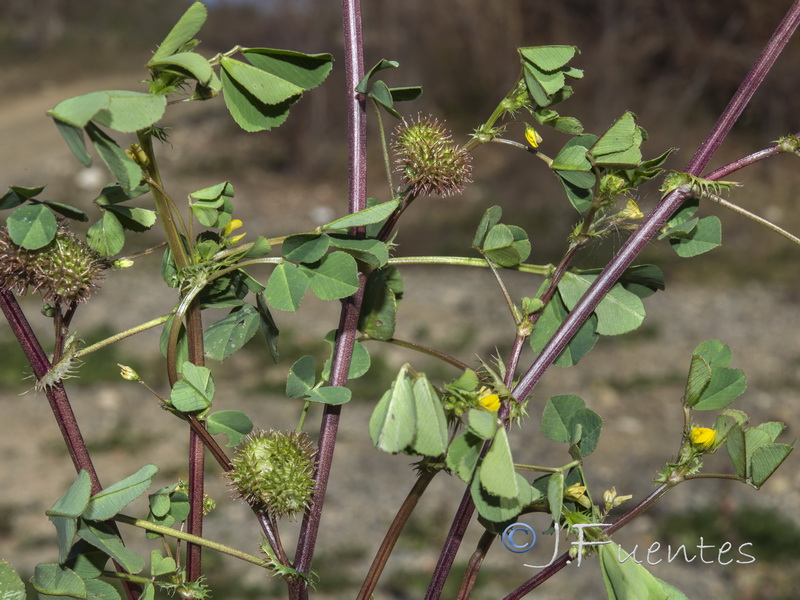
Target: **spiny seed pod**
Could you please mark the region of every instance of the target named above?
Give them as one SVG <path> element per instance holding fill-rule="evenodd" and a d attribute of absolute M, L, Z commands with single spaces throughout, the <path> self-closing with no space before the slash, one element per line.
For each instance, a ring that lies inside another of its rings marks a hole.
<path fill-rule="evenodd" d="M 453 142 L 447 130 L 436 120 L 429 117 L 423 118 L 419 117 L 410 123 L 404 121 L 395 131 L 394 149 L 397 156 L 397 170 L 403 177 L 406 185 L 411 185 L 413 195 L 437 195 L 446 197 L 462 192 L 467 184 L 471 182 L 471 155 Z"/>
<path fill-rule="evenodd" d="M 279 517 L 292 517 L 310 506 L 314 486 L 313 473 L 315 453 L 313 443 L 305 433 L 299 432 L 258 431 L 246 436 L 232 460 L 233 469 L 227 473 L 232 485 L 240 496 L 250 504 L 263 504 L 272 516 Z"/>
<path fill-rule="evenodd" d="M 58 231 L 54 240 L 43 248 L 32 250 L 22 248 L 13 243 L 5 229 L 0 229 L 0 288 L 13 291 L 21 295 L 25 293 L 29 285 L 34 291 L 42 294 L 46 302 L 55 301 L 66 303 L 83 302 L 87 300 L 102 278 L 106 264 L 97 253 L 75 235 L 62 227 Z"/>

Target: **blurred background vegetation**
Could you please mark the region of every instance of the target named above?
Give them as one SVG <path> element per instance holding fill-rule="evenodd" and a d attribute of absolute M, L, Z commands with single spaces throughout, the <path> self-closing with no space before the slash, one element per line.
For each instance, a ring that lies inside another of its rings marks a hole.
<path fill-rule="evenodd" d="M 519 45 L 575 44 L 583 53 L 572 62 L 586 72 L 560 113 L 579 117 L 588 131 L 600 133 L 626 110 L 634 111 L 651 138 L 642 148 L 647 159 L 678 146 L 666 167 L 681 170 L 727 102 L 788 5 L 790 1 L 642 0 L 362 0 L 366 66 L 385 58 L 400 61 L 400 68 L 382 74 L 390 85 L 422 85 L 426 91 L 420 101 L 399 108 L 410 116 L 426 112 L 445 120 L 461 143 L 490 113 L 517 78 Z M 658 294 L 646 307 L 653 320 L 631 338 L 607 341 L 574 370 L 548 373 L 556 393 L 584 391 L 588 404 L 599 403 L 608 432 L 598 451 L 599 473 L 624 493 L 649 491 L 649 476 L 676 445 L 668 442 L 633 460 L 620 484 L 617 454 L 634 433 L 650 438 L 647 427 L 664 428 L 664 415 L 676 419 L 688 354 L 704 335 L 729 341 L 749 380 L 760 421 L 780 418 L 797 427 L 790 403 L 797 400 L 800 345 L 792 334 L 797 323 L 796 247 L 752 223 L 712 206 L 702 208 L 723 218 L 723 248 L 696 259 L 681 262 L 663 243 L 651 246 L 643 258 L 665 268 L 669 296 Z M 173 107 L 167 115 L 173 145 L 163 148 L 162 170 L 178 196 L 228 178 L 236 185 L 236 211 L 252 234 L 278 235 L 307 229 L 344 212 L 347 198 L 343 58 L 339 3 L 328 0 L 215 1 L 198 49 L 209 57 L 236 44 L 334 53 L 336 62 L 330 79 L 295 106 L 285 126 L 259 136 L 240 131 L 218 101 Z M 63 98 L 101 89 L 142 89 L 146 59 L 190 2 L 186 0 L 2 0 L 0 6 L 0 186 L 48 184 L 47 199 L 71 201 L 87 210 L 106 178 L 93 179 L 72 157 L 44 113 Z M 401 222 L 398 254 L 468 253 L 475 226 L 488 205 L 502 204 L 505 221 L 526 227 L 534 246 L 531 263 L 557 262 L 576 217 L 555 180 L 532 156 L 498 144 L 475 151 L 475 182 L 461 198 L 420 200 Z M 696 532 L 714 514 L 728 514 L 727 525 L 713 525 L 722 540 L 729 533 L 750 540 L 745 524 L 763 520 L 773 551 L 792 563 L 766 558 L 750 571 L 679 571 L 678 587 L 695 585 L 701 597 L 794 598 L 797 531 L 782 524 L 800 496 L 795 455 L 761 494 L 731 495 L 715 484 L 663 501 L 664 535 Z M 9 476 L 25 435 L 42 435 L 43 403 L 19 403 L 23 365 L 4 324 L 0 328 L 2 403 L 32 429 L 21 427 L 5 436 L 0 497 L 0 538 L 23 540 L 13 551 L 27 560 L 55 547 L 43 511 L 72 479 L 66 462 L 63 477 L 43 481 L 42 503 L 28 504 L 32 482 Z M 78 384 L 99 398 L 100 416 L 90 413 L 89 441 L 107 473 L 149 447 L 169 475 L 179 477 L 182 456 L 171 456 L 158 423 L 143 432 L 128 425 L 139 416 L 131 389 L 109 392 L 118 360 L 131 355 L 130 347 L 88 360 Z M 488 280 L 470 273 L 432 302 L 432 323 L 412 323 L 407 335 L 470 359 L 476 350 L 486 357 L 509 341 L 508 331 L 484 333 L 481 327 L 498 298 L 480 299 Z M 800 127 L 792 101 L 798 96 L 799 41 L 790 44 L 712 164 L 717 166 L 761 148 Z M 387 575 L 384 598 L 421 598 L 434 559 L 439 547 L 429 541 L 449 519 L 461 493 L 456 485 L 432 491 L 439 505 L 424 510 L 399 548 L 400 566 Z M 730 199 L 798 233 L 796 157 L 781 156 L 734 176 L 746 186 Z M 263 372 L 264 350 L 249 348 L 222 372 L 254 410 L 263 410 L 261 393 L 280 396 L 287 366 L 307 350 L 306 318 L 280 314 L 283 339 L 281 371 Z M 321 546 L 318 563 L 324 579 L 341 587 L 328 598 L 353 598 L 370 551 L 358 529 Z M 281 597 L 278 583 L 265 594 L 261 574 L 243 580 L 209 554 L 212 577 L 238 588 L 217 598 Z M 85 313 L 80 333 L 89 341 L 101 340 L 119 321 L 101 300 Z M 367 500 L 386 469 L 401 470 L 398 457 L 377 457 L 378 465 L 354 469 L 371 481 L 342 484 Z M 149 318 L 170 308 L 171 297 L 144 297 L 134 289 L 115 286 L 102 293 L 135 294 L 136 301 L 125 307 Z M 370 195 L 388 199 L 374 122 L 370 119 Z M 379 381 L 359 382 L 358 399 L 377 398 L 397 366 L 374 355 Z M 51 422 L 52 439 L 31 453 L 33 463 L 48 469 L 64 455 Z M 485 568 L 504 590 L 521 572 L 506 556 Z M 622 240 L 618 235 L 585 253 L 578 267 L 599 267 Z M 365 452 L 363 431 L 345 430 L 340 452 Z M 149 380 L 164 377 L 157 359 L 127 360 Z M 553 156 L 567 138 L 545 129 L 542 151 Z M 629 534 L 636 543 L 657 529 L 645 518 Z M 650 185 L 638 200 L 645 211 L 658 200 L 657 185 Z M 380 532 L 395 508 L 390 502 L 370 524 Z M 768 501 L 765 514 L 737 508 L 744 502 Z M 249 516 L 221 517 L 223 525 L 247 526 Z M 433 287 L 444 280 L 414 274 L 417 285 Z M 558 583 L 536 597 L 564 598 Z M 661 393 L 672 394 L 668 408 L 653 410 Z M 145 235 L 125 249 L 132 252 L 152 241 Z M 523 125 L 516 124 L 507 136 L 523 141 Z M 322 307 L 314 316 L 327 315 L 323 333 L 336 322 Z M 650 405 L 621 404 L 628 397 L 649 399 Z M 755 322 L 768 314 L 779 315 L 761 327 Z M 360 564 L 354 575 L 338 564 Z M 404 312 L 420 319 L 426 310 Z M 325 524 L 342 527 L 340 517 Z"/>

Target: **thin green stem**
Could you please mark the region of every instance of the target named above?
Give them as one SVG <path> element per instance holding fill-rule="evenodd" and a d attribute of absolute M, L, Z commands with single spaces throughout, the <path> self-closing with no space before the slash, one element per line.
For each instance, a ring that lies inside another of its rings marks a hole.
<path fill-rule="evenodd" d="M 154 582 L 154 578 L 145 577 L 139 575 L 135 575 L 125 572 L 103 571 L 100 576 L 105 579 L 111 579 L 140 584 L 144 585 Z"/>
<path fill-rule="evenodd" d="M 393 184 L 391 164 L 384 126 L 380 107 L 375 99 L 373 97 L 372 102 L 373 107 L 375 110 L 378 126 L 379 135 L 383 157 L 390 197 L 393 198 L 395 193 Z"/>
<path fill-rule="evenodd" d="M 518 470 L 552 473 L 562 473 L 571 468 L 581 464 L 581 460 L 575 460 L 560 467 L 549 467 L 534 465 L 514 464 L 514 468 Z"/>
<path fill-rule="evenodd" d="M 166 322 L 169 318 L 171 314 L 167 314 L 113 335 L 84 348 L 74 355 L 78 359 L 110 345 L 121 340 L 150 329 Z"/>
<path fill-rule="evenodd" d="M 702 196 L 740 215 L 752 220 L 757 223 L 779 234 L 795 244 L 800 245 L 800 238 L 797 237 L 768 220 L 722 198 L 713 194 L 705 194 Z"/>
<path fill-rule="evenodd" d="M 392 338 L 385 340 L 380 340 L 364 334 L 358 341 L 378 341 L 392 344 L 419 352 L 439 359 L 452 365 L 461 370 L 466 370 L 471 368 L 466 364 L 453 357 L 435 349 L 419 344 L 413 342 Z"/>
<path fill-rule="evenodd" d="M 269 565 L 266 561 L 260 558 L 219 543 L 208 540 L 204 538 L 150 522 L 142 519 L 138 519 L 124 514 L 119 514 L 113 517 L 115 521 L 140 528 L 155 533 L 171 537 L 185 542 L 217 551 L 239 559 L 257 566 L 267 568 Z"/>
<path fill-rule="evenodd" d="M 486 259 L 488 265 L 500 288 L 515 325 L 520 325 L 521 316 L 518 309 L 511 298 L 509 293 L 497 269 L 490 259 Z"/>
<path fill-rule="evenodd" d="M 491 142 L 505 144 L 529 152 L 546 163 L 548 167 L 552 167 L 553 159 L 534 148 L 516 141 L 498 137 L 491 140 Z"/>
<path fill-rule="evenodd" d="M 725 473 L 695 473 L 693 474 L 688 474 L 683 477 L 684 481 L 695 479 L 719 479 L 732 480 L 746 483 L 747 480 L 735 474 Z"/>
<path fill-rule="evenodd" d="M 412 257 L 400 257 L 390 258 L 387 264 L 392 265 L 448 265 L 457 266 L 489 268 L 486 258 L 482 258 L 446 256 L 414 256 Z M 547 276 L 553 271 L 553 265 L 536 265 L 523 263 L 513 267 L 509 267 L 508 270 Z"/>

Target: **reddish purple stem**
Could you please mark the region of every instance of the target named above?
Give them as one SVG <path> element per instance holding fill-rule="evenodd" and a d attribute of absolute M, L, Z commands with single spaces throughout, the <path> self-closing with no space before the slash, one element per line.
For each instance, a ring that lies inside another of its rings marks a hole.
<path fill-rule="evenodd" d="M 360 0 L 342 0 L 349 141 L 349 209 L 350 213 L 366 209 L 366 114 L 364 100 L 355 92 L 355 88 L 364 75 Z M 326 405 L 323 414 L 318 445 L 314 498 L 311 510 L 304 516 L 295 557 L 295 568 L 302 573 L 309 573 L 320 523 L 323 505 L 333 458 L 341 406 Z M 366 280 L 362 273 L 359 278 L 360 284 L 358 292 L 343 301 L 332 362 L 330 384 L 334 386 L 346 386 Z M 291 582 L 289 588 L 291 600 L 305 600 L 308 596 L 308 589 L 303 582 Z M 353 230 L 353 234 L 363 234 L 363 228 Z"/>

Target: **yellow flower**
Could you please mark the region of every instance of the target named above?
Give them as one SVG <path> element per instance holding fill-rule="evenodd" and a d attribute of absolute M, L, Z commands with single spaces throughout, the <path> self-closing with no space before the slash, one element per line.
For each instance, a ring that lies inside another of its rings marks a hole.
<path fill-rule="evenodd" d="M 224 236 L 230 236 L 231 233 L 237 229 L 241 228 L 243 226 L 243 222 L 239 219 L 232 219 L 224 228 L 222 232 Z M 239 242 L 246 234 L 240 234 L 229 238 L 229 243 L 233 245 Z"/>
<path fill-rule="evenodd" d="M 712 447 L 716 439 L 716 431 L 713 429 L 701 427 L 694 427 L 690 433 L 690 439 L 694 447 L 699 450 L 706 450 Z"/>
<path fill-rule="evenodd" d="M 228 236 L 235 230 L 243 226 L 243 222 L 239 219 L 233 219 L 223 228 L 223 235 Z"/>
<path fill-rule="evenodd" d="M 498 394 L 494 393 L 485 393 L 479 400 L 479 404 L 484 408 L 492 412 L 496 412 L 500 409 L 501 403 Z"/>
<path fill-rule="evenodd" d="M 533 148 L 537 148 L 543 139 L 535 130 L 532 126 L 526 124 L 526 128 L 525 135 L 527 141 Z"/>

